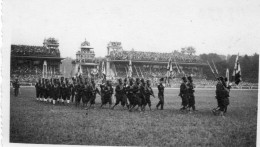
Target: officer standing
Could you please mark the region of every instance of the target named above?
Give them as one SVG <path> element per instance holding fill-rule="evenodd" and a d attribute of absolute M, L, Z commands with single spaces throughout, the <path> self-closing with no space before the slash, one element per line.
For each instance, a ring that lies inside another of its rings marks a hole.
<path fill-rule="evenodd" d="M 41 79 L 38 79 L 38 81 L 35 85 L 36 93 L 36 100 L 38 101 L 40 97 L 40 89 L 41 83 Z"/>
<path fill-rule="evenodd" d="M 181 97 L 182 101 L 182 108 L 180 110 L 182 111 L 187 109 L 188 101 L 187 85 L 187 81 L 186 77 L 182 77 L 183 82 L 181 83 L 180 87 L 180 91 L 179 96 Z"/>
<path fill-rule="evenodd" d="M 158 94 L 159 102 L 156 106 L 157 110 L 159 106 L 161 106 L 161 110 L 165 109 L 163 108 L 164 106 L 164 87 L 162 83 L 163 83 L 164 79 L 165 78 L 161 78 L 160 80 L 160 84 L 158 86 Z"/>
<path fill-rule="evenodd" d="M 17 78 L 16 77 L 15 82 L 13 82 L 14 93 L 15 97 L 17 97 L 19 93 L 20 84 Z"/>
<path fill-rule="evenodd" d="M 193 111 L 197 110 L 195 108 L 195 98 L 194 94 L 195 90 L 194 89 L 195 85 L 193 83 L 192 77 L 190 76 L 186 79 L 188 79 L 187 87 L 188 99 L 188 105 L 189 111 L 191 107 Z"/>

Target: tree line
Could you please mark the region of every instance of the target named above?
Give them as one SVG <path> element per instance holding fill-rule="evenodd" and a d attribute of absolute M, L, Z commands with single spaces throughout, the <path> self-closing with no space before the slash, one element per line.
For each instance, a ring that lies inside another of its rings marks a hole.
<path fill-rule="evenodd" d="M 252 55 L 247 55 L 239 56 L 239 60 L 241 69 L 242 81 L 247 82 L 258 83 L 259 63 L 259 54 L 256 53 Z M 211 53 L 207 54 L 203 54 L 199 55 L 201 59 L 205 62 L 209 61 L 208 62 L 213 66 L 212 61 L 214 62 L 219 73 L 219 76 L 225 76 L 226 74 L 226 70 L 228 67 L 229 71 L 229 76 L 231 81 L 232 77 L 232 75 L 235 64 L 235 62 L 237 55 L 229 55 L 227 56 L 219 55 L 215 53 Z M 214 79 L 214 76 L 211 71 L 208 65 L 207 67 L 203 67 L 203 71 L 205 75 L 206 73 L 207 79 Z"/>

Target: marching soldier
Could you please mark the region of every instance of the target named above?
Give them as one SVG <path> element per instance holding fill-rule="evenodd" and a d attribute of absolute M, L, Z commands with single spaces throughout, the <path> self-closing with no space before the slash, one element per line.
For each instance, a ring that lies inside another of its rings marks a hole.
<path fill-rule="evenodd" d="M 47 102 L 50 102 L 51 104 L 53 97 L 53 88 L 52 79 L 50 79 L 50 82 L 49 80 L 47 86 L 48 92 L 47 90 L 48 95 Z"/>
<path fill-rule="evenodd" d="M 40 92 L 40 101 L 44 101 L 44 91 L 45 93 L 44 88 L 44 81 L 45 81 L 43 77 L 41 80 L 41 85 L 39 85 L 40 87 L 39 86 Z"/>
<path fill-rule="evenodd" d="M 194 112 L 195 110 L 195 100 L 194 91 L 195 93 L 194 89 L 195 85 L 194 87 L 193 81 L 191 76 L 190 76 L 186 79 L 188 79 L 187 87 L 188 99 L 188 105 L 189 111 L 191 107 Z"/>
<path fill-rule="evenodd" d="M 40 91 L 41 83 L 41 79 L 39 79 L 35 86 L 36 92 L 36 100 L 38 101 L 40 98 Z"/>
<path fill-rule="evenodd" d="M 104 98 L 102 99 L 104 99 L 101 105 L 101 109 L 102 107 L 102 106 L 107 104 L 108 102 L 109 104 L 109 109 L 111 107 L 112 103 L 112 99 L 111 98 L 113 93 L 113 89 L 111 84 L 110 81 L 107 81 L 107 83 L 105 87 L 104 88 Z"/>
<path fill-rule="evenodd" d="M 212 110 L 213 114 L 223 116 L 227 109 L 228 104 L 229 106 L 229 101 L 228 96 L 229 98 L 230 87 L 227 87 L 223 77 L 219 77 L 218 79 L 219 79 L 217 84 L 216 87 L 216 97 L 218 104 L 218 108 Z"/>
<path fill-rule="evenodd" d="M 128 99 L 129 103 L 129 110 L 133 105 L 133 101 L 134 97 L 133 90 L 134 85 L 133 84 L 133 79 L 129 79 L 129 84 L 130 85 L 126 86 L 126 89 L 127 95 L 126 95 Z"/>
<path fill-rule="evenodd" d="M 96 87 L 94 79 L 93 80 L 92 78 L 91 83 L 89 86 L 89 90 L 90 94 L 89 92 L 90 100 L 90 104 L 89 108 L 91 108 L 92 105 L 95 105 L 96 94 L 98 93 L 100 96 L 100 93 L 97 87 Z"/>
<path fill-rule="evenodd" d="M 123 84 L 121 79 L 118 79 L 119 84 L 117 85 L 115 90 L 116 92 L 115 96 L 116 98 L 116 102 L 112 108 L 113 110 L 115 106 L 117 106 L 121 101 L 121 105 L 124 107 L 126 105 L 127 101 L 127 99 L 125 99 L 125 92 L 126 90 Z"/>
<path fill-rule="evenodd" d="M 70 102 L 71 88 L 69 81 L 69 79 L 67 78 L 65 78 L 65 84 L 64 91 L 65 95 L 64 93 L 65 97 L 64 101 L 66 101 L 68 105 Z"/>
<path fill-rule="evenodd" d="M 130 113 L 134 107 L 137 106 L 138 106 L 137 110 L 140 111 L 141 111 L 141 101 L 140 94 L 141 96 L 140 87 L 140 82 L 139 78 L 136 78 L 136 81 L 134 85 L 133 86 L 132 93 L 133 91 L 132 103 L 133 103 L 131 108 L 129 109 Z"/>
<path fill-rule="evenodd" d="M 78 85 L 76 87 L 76 101 L 75 105 L 78 106 L 80 105 L 80 102 L 84 93 L 84 85 L 82 80 L 80 77 Z"/>
<path fill-rule="evenodd" d="M 85 78 L 85 81 L 82 88 L 82 93 L 83 91 L 82 95 L 82 99 L 83 107 L 86 107 L 88 102 L 90 101 L 90 94 L 89 85 L 88 78 Z"/>
<path fill-rule="evenodd" d="M 141 102 L 141 110 L 144 111 L 145 109 L 146 102 L 145 93 L 145 88 L 146 84 L 143 78 L 142 77 L 141 82 L 139 86 L 140 90 L 140 95 L 139 95 Z"/>
<path fill-rule="evenodd" d="M 103 79 L 101 84 L 100 85 L 100 89 L 101 103 L 105 102 L 104 101 L 104 99 L 105 91 L 104 93 L 105 83 L 105 79 Z"/>
<path fill-rule="evenodd" d="M 183 81 L 180 87 L 180 91 L 179 96 L 181 97 L 182 101 L 182 108 L 179 110 L 183 111 L 181 110 L 186 110 L 188 103 L 187 87 L 187 81 L 186 77 L 183 77 L 182 79 Z"/>
<path fill-rule="evenodd" d="M 146 81 L 145 90 L 145 95 L 146 103 L 144 107 L 144 110 L 146 106 L 148 103 L 148 105 L 150 109 L 151 112 L 151 102 L 150 97 L 151 95 L 155 98 L 153 91 L 151 87 L 151 83 L 150 80 L 148 80 Z"/>
<path fill-rule="evenodd" d="M 127 82 L 127 77 L 126 79 L 125 77 L 123 86 L 124 88 L 123 101 L 125 101 L 125 103 L 128 109 L 129 109 L 129 105 L 127 95 L 128 94 L 127 87 L 128 87 Z"/>
<path fill-rule="evenodd" d="M 71 89 L 71 101 L 72 103 L 75 102 L 75 97 L 76 85 L 76 81 L 74 77 L 72 79 L 73 82 L 70 87 Z"/>
<path fill-rule="evenodd" d="M 17 78 L 16 77 L 15 82 L 13 82 L 14 93 L 15 97 L 17 97 L 19 92 L 20 84 Z"/>
<path fill-rule="evenodd" d="M 60 92 L 60 88 L 58 79 L 54 79 L 53 93 L 53 105 L 55 105 L 57 100 L 59 97 Z"/>
<path fill-rule="evenodd" d="M 161 78 L 160 80 L 160 84 L 158 86 L 158 95 L 159 101 L 157 105 L 156 106 L 157 110 L 159 106 L 161 106 L 161 110 L 163 110 L 164 104 L 164 87 L 162 83 L 163 83 L 164 79 L 165 78 Z"/>

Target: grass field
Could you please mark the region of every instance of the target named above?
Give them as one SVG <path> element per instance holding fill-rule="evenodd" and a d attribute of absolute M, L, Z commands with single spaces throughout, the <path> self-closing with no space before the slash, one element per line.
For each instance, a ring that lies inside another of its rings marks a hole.
<path fill-rule="evenodd" d="M 47 104 L 35 100 L 35 93 L 34 88 L 22 88 L 20 97 L 14 97 L 11 89 L 10 110 L 10 142 L 17 143 L 54 144 L 102 145 L 113 145 L 164 146 L 256 146 L 257 112 L 257 95 L 258 91 L 249 90 L 241 91 L 237 90 L 231 91 L 230 104 L 225 118 L 218 116 L 214 116 L 210 110 L 216 106 L 216 100 L 214 97 L 214 90 L 196 90 L 195 94 L 196 98 L 196 107 L 199 111 L 192 113 L 179 112 L 181 100 L 177 97 L 179 90 L 169 89 L 165 90 L 165 110 L 155 110 L 155 106 L 159 99 L 152 98 L 152 105 L 154 112 L 146 111 L 145 113 L 129 112 L 120 106 L 116 107 L 114 111 L 107 108 L 108 107 L 86 110 L 77 108 L 72 104 L 68 106 Z M 100 106 L 100 96 L 97 97 L 98 106 Z M 157 89 L 153 91 L 157 94 Z"/>

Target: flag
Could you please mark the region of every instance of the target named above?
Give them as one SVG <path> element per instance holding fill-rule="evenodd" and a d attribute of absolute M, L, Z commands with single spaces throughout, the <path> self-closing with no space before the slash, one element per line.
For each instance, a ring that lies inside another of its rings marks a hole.
<path fill-rule="evenodd" d="M 234 68 L 232 78 L 233 79 L 235 80 L 235 84 L 237 84 L 237 86 L 242 79 L 241 78 L 241 70 L 239 60 L 239 54 L 238 54 L 236 59 Z"/>
<path fill-rule="evenodd" d="M 169 77 L 171 75 L 172 71 L 172 61 L 170 57 L 167 67 L 167 77 Z"/>
<path fill-rule="evenodd" d="M 215 70 L 218 76 L 218 74 L 219 74 L 217 69 L 213 61 L 212 59 L 212 62 Z"/>
<path fill-rule="evenodd" d="M 103 79 L 107 78 L 106 77 L 106 74 L 105 65 L 104 61 L 103 60 L 102 65 L 101 69 L 102 67 L 102 71 Z"/>
<path fill-rule="evenodd" d="M 81 75 L 82 75 L 82 70 L 80 64 L 78 67 L 78 73 L 77 71 L 78 76 Z"/>
<path fill-rule="evenodd" d="M 132 62 L 130 58 L 129 62 L 129 66 L 128 75 L 130 77 L 132 77 Z"/>
<path fill-rule="evenodd" d="M 229 82 L 229 69 L 227 67 L 226 72 L 227 84 L 228 86 Z"/>

